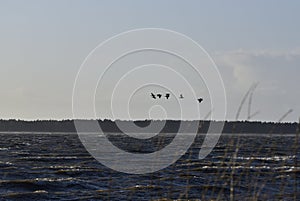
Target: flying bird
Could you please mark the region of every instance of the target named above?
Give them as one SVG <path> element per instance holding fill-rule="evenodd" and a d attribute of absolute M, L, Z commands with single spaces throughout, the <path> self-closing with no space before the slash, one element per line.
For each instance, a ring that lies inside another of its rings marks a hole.
<path fill-rule="evenodd" d="M 152 92 L 151 94 L 152 98 L 155 99 L 156 99 L 156 97 Z"/>
<path fill-rule="evenodd" d="M 203 98 L 199 98 L 198 101 L 200 104 L 203 100 Z"/>
<path fill-rule="evenodd" d="M 168 99 L 169 99 L 170 95 L 169 93 L 166 93 L 165 98 Z"/>
<path fill-rule="evenodd" d="M 182 94 L 181 93 L 179 98 L 182 99 L 184 98 Z"/>

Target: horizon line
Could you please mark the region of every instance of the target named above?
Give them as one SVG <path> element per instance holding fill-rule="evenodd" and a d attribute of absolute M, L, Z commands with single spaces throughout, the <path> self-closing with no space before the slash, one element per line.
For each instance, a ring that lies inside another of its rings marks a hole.
<path fill-rule="evenodd" d="M 88 121 L 113 121 L 111 122 L 120 121 L 130 121 L 134 122 L 139 121 L 206 121 L 225 122 L 252 122 L 271 123 L 295 123 L 299 124 L 300 122 L 294 121 L 282 121 L 262 120 L 219 120 L 215 120 L 209 119 L 211 120 L 199 119 L 188 119 L 184 120 L 180 119 L 111 119 L 107 118 L 103 119 L 72 119 L 68 118 L 64 119 L 22 119 L 14 118 L 11 118 L 7 119 L 0 119 L 0 121 L 21 121 L 28 122 L 47 121 L 55 121 L 59 122 L 66 121 L 73 121 L 77 120 Z"/>

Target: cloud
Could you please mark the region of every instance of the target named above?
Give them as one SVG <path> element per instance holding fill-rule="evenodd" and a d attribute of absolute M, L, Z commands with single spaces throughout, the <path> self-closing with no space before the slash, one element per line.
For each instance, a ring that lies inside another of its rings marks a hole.
<path fill-rule="evenodd" d="M 223 77 L 228 94 L 229 111 L 231 111 L 230 117 L 234 117 L 232 111 L 236 111 L 237 105 L 251 85 L 256 82 L 260 83 L 256 93 L 255 106 L 262 111 L 260 118 L 266 120 L 278 120 L 281 114 L 285 113 L 289 108 L 294 109 L 293 115 L 288 116 L 288 120 L 296 121 L 300 113 L 299 103 L 300 98 L 299 87 L 300 63 L 300 51 L 298 50 L 287 51 L 285 52 L 269 50 L 249 51 L 241 50 L 225 52 L 213 54 L 213 56 L 218 66 Z"/>

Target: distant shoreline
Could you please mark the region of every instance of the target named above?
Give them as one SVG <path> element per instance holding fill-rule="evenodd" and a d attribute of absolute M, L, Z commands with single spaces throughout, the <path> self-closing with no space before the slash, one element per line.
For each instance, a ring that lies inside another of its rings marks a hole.
<path fill-rule="evenodd" d="M 283 137 L 293 137 L 297 135 L 296 133 L 280 133 L 282 134 L 276 133 L 222 133 L 221 135 L 230 137 L 231 136 L 245 136 L 249 137 L 254 136 L 252 137 L 259 136 L 264 136 Z M 6 132 L 0 132 L 0 136 L 3 135 L 52 135 L 56 136 L 63 135 L 72 135 L 76 136 L 79 134 L 76 132 L 52 132 L 54 133 L 48 132 L 18 132 L 8 131 Z M 108 135 L 120 135 L 124 133 L 109 133 L 109 132 L 105 134 Z M 207 135 L 207 133 L 198 133 L 197 135 L 203 136 Z M 210 135 L 220 135 L 219 133 L 210 133 Z M 169 135 L 168 134 L 172 135 L 176 133 L 161 133 Z M 99 136 L 99 133 L 87 133 L 90 134 L 98 134 Z M 182 134 L 188 135 L 191 133 L 183 133 Z M 141 135 L 146 134 L 148 133 L 141 133 Z"/>
<path fill-rule="evenodd" d="M 256 134 L 295 134 L 299 129 L 299 123 L 280 123 L 270 122 L 248 121 L 205 121 L 201 120 L 200 125 L 198 129 L 198 133 L 207 133 L 210 123 L 212 122 L 217 125 L 225 124 L 222 133 L 227 134 L 233 133 Z M 27 133 L 33 132 L 50 133 L 77 133 L 74 123 L 74 120 L 39 120 L 35 121 L 13 120 L 0 120 L 0 133 L 14 132 Z M 155 124 L 162 123 L 158 120 L 128 121 L 115 120 L 117 121 L 107 120 L 97 120 L 103 132 L 108 133 L 123 133 L 117 126 L 116 122 L 125 124 L 134 123 L 138 126 L 143 127 L 147 127 L 151 122 Z M 196 122 L 194 121 L 187 121 L 171 120 L 167 120 L 164 127 L 160 131 L 160 133 L 177 133 L 181 122 L 189 123 Z M 82 121 L 96 121 L 94 120 L 79 120 Z M 132 133 L 137 133 L 133 129 Z M 88 133 L 93 131 L 87 131 Z"/>

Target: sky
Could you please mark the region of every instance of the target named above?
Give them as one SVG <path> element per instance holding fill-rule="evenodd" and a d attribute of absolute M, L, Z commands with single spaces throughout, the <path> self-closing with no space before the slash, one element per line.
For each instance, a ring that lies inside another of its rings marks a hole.
<path fill-rule="evenodd" d="M 278 121 L 289 109 L 293 110 L 283 121 L 297 121 L 300 116 L 300 95 L 298 78 L 300 74 L 300 28 L 299 24 L 300 14 L 300 2 L 295 0 L 287 1 L 272 0 L 235 1 L 161 1 L 157 0 L 147 1 L 134 0 L 130 1 L 116 1 L 36 0 L 19 1 L 13 0 L 0 0 L 0 95 L 0 119 L 8 119 L 13 118 L 29 120 L 40 119 L 62 119 L 73 118 L 72 107 L 72 95 L 75 79 L 79 68 L 89 53 L 103 41 L 120 33 L 134 29 L 147 28 L 160 28 L 172 30 L 183 34 L 191 38 L 202 46 L 206 50 L 217 65 L 225 86 L 227 101 L 227 108 L 226 119 L 234 121 L 239 106 L 248 89 L 255 83 L 259 83 L 253 94 L 251 109 L 258 114 L 251 120 Z M 143 94 L 139 94 L 135 101 L 136 107 L 131 108 L 137 117 L 141 118 L 149 116 L 149 111 L 143 111 Z M 103 106 L 100 99 L 96 104 L 99 109 L 99 118 L 112 118 L 101 112 Z M 247 107 L 243 107 L 239 119 L 243 120 L 247 118 Z M 202 109 L 204 116 L 211 110 L 204 104 Z M 159 111 L 153 116 L 161 117 Z M 204 92 L 203 99 L 209 99 Z M 147 90 L 140 93 L 148 94 Z M 203 90 L 197 86 L 197 90 Z M 105 97 L 105 93 L 99 97 Z"/>

